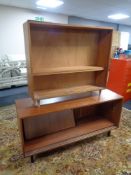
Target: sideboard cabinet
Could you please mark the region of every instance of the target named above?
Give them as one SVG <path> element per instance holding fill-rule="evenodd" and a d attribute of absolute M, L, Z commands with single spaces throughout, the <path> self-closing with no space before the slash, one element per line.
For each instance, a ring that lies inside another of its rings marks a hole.
<path fill-rule="evenodd" d="M 24 25 L 25 33 L 25 42 L 28 66 L 28 79 L 30 98 L 22 99 L 16 101 L 16 106 L 18 117 L 23 152 L 24 156 L 31 156 L 31 160 L 33 161 L 34 155 L 39 153 L 44 152 L 79 141 L 98 134 L 106 132 L 110 135 L 110 131 L 118 127 L 119 125 L 122 106 L 122 97 L 119 95 L 109 90 L 105 89 L 107 78 L 108 68 L 108 64 L 110 56 L 110 52 L 112 36 L 112 30 L 111 28 L 75 26 L 59 24 L 35 22 L 33 21 L 29 21 Z"/>

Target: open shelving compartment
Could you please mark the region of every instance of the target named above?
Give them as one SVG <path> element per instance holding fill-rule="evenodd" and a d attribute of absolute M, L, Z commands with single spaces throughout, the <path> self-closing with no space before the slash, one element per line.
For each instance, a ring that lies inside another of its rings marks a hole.
<path fill-rule="evenodd" d="M 40 101 L 39 100 L 52 97 L 56 97 L 69 95 L 78 94 L 91 91 L 101 91 L 106 85 L 106 81 L 108 68 L 108 64 L 110 55 L 110 51 L 112 36 L 112 28 L 88 27 L 66 25 L 50 23 L 45 23 L 29 21 L 24 25 L 25 31 L 25 36 L 26 50 L 28 61 L 28 70 L 29 90 L 30 94 L 36 103 Z"/>
<path fill-rule="evenodd" d="M 31 156 L 43 152 L 49 151 L 53 149 L 73 143 L 87 138 L 104 132 L 107 132 L 118 127 L 119 126 L 120 118 L 122 103 L 122 97 L 108 90 L 102 90 L 101 95 L 97 92 L 93 92 L 91 96 L 82 98 L 74 99 L 67 101 L 63 100 L 63 99 L 56 103 L 49 104 L 42 106 L 39 108 L 33 106 L 33 101 L 29 98 L 17 101 L 16 105 L 19 110 L 17 111 L 19 118 L 19 122 L 21 130 L 21 135 L 22 139 L 24 156 Z M 63 128 L 63 121 L 65 125 Z M 47 127 L 51 125 L 53 127 Z M 69 123 L 67 122 L 69 118 Z M 56 114 L 54 117 L 54 113 Z"/>

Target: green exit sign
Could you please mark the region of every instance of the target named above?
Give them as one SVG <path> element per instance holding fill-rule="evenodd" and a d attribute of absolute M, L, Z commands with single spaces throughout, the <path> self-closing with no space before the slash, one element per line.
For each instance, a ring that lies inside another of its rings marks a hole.
<path fill-rule="evenodd" d="M 37 21 L 41 21 L 40 22 L 44 21 L 44 17 L 35 17 L 36 22 Z"/>

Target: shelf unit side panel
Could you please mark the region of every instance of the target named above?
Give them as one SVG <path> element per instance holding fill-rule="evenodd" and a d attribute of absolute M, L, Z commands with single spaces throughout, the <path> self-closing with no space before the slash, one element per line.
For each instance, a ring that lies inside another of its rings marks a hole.
<path fill-rule="evenodd" d="M 121 118 L 121 114 L 122 110 L 123 99 L 119 99 L 119 100 L 114 101 L 113 105 L 112 114 L 111 120 L 114 124 L 115 123 L 116 126 L 119 127 Z"/>
<path fill-rule="evenodd" d="M 112 37 L 112 31 L 101 31 L 100 34 L 99 42 L 98 44 L 99 46 L 97 60 L 97 66 L 101 66 L 105 69 L 104 70 L 100 72 L 96 72 L 96 84 L 97 86 L 101 86 L 106 87 L 107 78 L 109 66 L 110 56 L 111 49 Z"/>
<path fill-rule="evenodd" d="M 30 24 L 26 22 L 27 23 L 24 23 L 23 27 L 24 31 L 24 35 L 25 49 L 26 57 L 27 69 L 28 83 L 28 87 L 29 93 L 33 98 L 34 85 L 33 87 L 34 82 L 33 84 L 32 69 L 32 57 L 31 59 L 32 55 L 31 41 L 30 32 Z"/>

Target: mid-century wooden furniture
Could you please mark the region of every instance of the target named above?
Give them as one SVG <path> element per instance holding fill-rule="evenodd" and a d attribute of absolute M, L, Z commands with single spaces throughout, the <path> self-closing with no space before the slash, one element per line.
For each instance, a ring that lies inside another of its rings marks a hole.
<path fill-rule="evenodd" d="M 109 90 L 104 89 L 99 96 L 99 92 L 94 92 L 88 95 L 86 93 L 84 96 L 71 98 L 67 100 L 66 97 L 58 98 L 56 104 L 55 100 L 50 103 L 44 104 L 39 107 L 35 107 L 31 98 L 22 99 L 16 101 L 16 107 L 17 111 L 22 144 L 23 153 L 25 157 L 31 156 L 32 163 L 34 158 L 33 156 L 39 153 L 49 151 L 57 148 L 63 146 L 79 141 L 98 134 L 106 132 L 110 135 L 110 131 L 118 127 L 119 126 L 121 109 L 122 107 L 122 97 L 113 92 Z"/>
<path fill-rule="evenodd" d="M 29 91 L 32 98 L 35 102 L 35 104 L 39 104 L 39 100 L 53 97 L 64 96 L 82 93 L 90 91 L 94 91 L 103 89 L 106 85 L 107 74 L 108 70 L 108 64 L 110 56 L 111 43 L 112 39 L 112 28 L 94 27 L 75 26 L 59 24 L 40 22 L 29 21 L 24 24 L 26 52 L 28 63 L 28 69 Z"/>
<path fill-rule="evenodd" d="M 16 106 L 22 143 L 23 152 L 24 156 L 31 156 L 31 161 L 33 162 L 35 154 L 48 151 L 66 145 L 76 142 L 103 132 L 108 132 L 109 136 L 111 130 L 119 126 L 120 116 L 122 104 L 122 97 L 109 90 L 105 89 L 108 69 L 108 64 L 110 56 L 111 41 L 112 35 L 112 29 L 108 28 L 75 26 L 28 21 L 24 26 L 25 30 L 25 39 L 28 64 L 28 70 L 29 90 L 32 98 L 25 99 L 16 101 Z M 40 107 L 33 105 L 39 103 L 40 100 Z"/>

